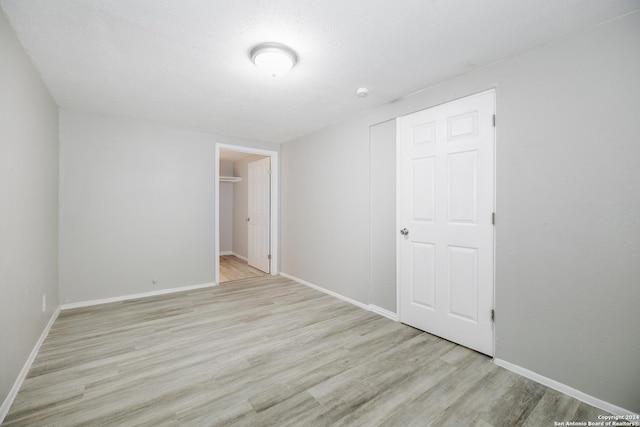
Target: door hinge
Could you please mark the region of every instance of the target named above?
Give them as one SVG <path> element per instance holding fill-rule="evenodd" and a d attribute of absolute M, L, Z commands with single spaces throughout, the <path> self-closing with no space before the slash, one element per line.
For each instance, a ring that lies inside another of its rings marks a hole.
<path fill-rule="evenodd" d="M 497 115 L 493 114 L 493 127 L 496 127 L 496 116 Z"/>
<path fill-rule="evenodd" d="M 494 211 L 492 214 L 492 220 L 491 218 L 492 224 L 493 225 L 495 226 L 495 218 L 496 216 Z"/>
<path fill-rule="evenodd" d="M 495 311 L 493 308 L 491 311 L 491 321 L 494 322 L 495 322 Z"/>
<path fill-rule="evenodd" d="M 271 260 L 271 254 L 269 254 L 268 257 L 269 260 Z"/>

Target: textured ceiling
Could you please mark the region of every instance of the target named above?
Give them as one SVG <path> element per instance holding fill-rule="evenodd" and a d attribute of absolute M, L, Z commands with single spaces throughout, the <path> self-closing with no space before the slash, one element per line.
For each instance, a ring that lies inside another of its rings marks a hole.
<path fill-rule="evenodd" d="M 282 142 L 311 132 L 462 73 L 640 8 L 640 0 L 327 0 L 319 1 L 281 0 L 0 0 L 2 7 L 60 107 L 162 122 L 172 125 L 243 138 Z M 260 73 L 248 59 L 249 48 L 265 40 L 287 44 L 297 52 L 300 63 L 290 72 L 277 80 Z M 372 91 L 368 98 L 358 98 L 354 91 L 363 85 Z"/>

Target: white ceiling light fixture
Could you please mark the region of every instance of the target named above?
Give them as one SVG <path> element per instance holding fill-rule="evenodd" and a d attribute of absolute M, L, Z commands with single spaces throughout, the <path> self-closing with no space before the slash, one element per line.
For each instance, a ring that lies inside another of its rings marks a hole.
<path fill-rule="evenodd" d="M 261 43 L 250 50 L 250 54 L 251 60 L 260 70 L 273 77 L 278 77 L 289 71 L 297 63 L 297 55 L 292 49 L 287 46 L 277 43 Z"/>

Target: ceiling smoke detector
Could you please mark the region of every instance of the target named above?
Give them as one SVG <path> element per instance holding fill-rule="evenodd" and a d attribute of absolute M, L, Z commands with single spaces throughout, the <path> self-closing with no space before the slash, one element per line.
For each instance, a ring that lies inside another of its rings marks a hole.
<path fill-rule="evenodd" d="M 365 88 L 366 87 L 362 87 L 358 89 L 357 89 L 356 93 L 358 97 L 359 97 L 363 98 L 368 96 L 369 94 L 369 89 Z"/>

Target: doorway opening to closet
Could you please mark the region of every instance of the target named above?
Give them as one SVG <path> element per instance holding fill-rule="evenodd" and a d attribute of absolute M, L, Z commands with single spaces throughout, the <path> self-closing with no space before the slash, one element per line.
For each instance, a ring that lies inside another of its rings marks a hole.
<path fill-rule="evenodd" d="M 215 230 L 216 236 L 215 261 L 215 283 L 221 283 L 278 273 L 277 231 L 278 183 L 278 152 L 216 143 L 216 189 Z"/>

